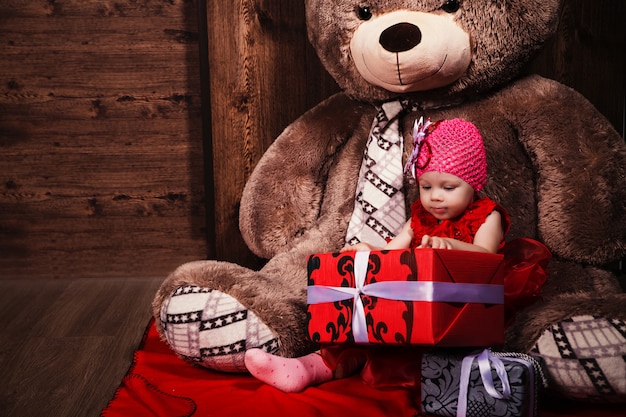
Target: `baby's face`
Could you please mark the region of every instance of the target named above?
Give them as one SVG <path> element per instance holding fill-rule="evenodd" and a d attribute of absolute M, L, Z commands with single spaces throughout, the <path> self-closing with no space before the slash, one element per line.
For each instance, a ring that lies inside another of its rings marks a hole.
<path fill-rule="evenodd" d="M 453 219 L 461 215 L 472 202 L 474 198 L 474 190 L 470 185 L 460 178 L 452 174 L 435 172 L 426 172 L 421 175 L 419 179 L 419 190 L 422 206 L 438 220 L 444 220 Z"/>

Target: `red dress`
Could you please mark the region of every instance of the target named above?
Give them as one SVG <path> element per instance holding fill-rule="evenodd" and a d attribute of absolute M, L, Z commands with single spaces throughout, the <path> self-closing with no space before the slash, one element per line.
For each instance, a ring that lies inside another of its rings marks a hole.
<path fill-rule="evenodd" d="M 414 233 L 414 237 L 410 247 L 415 248 L 420 244 L 423 235 L 454 238 L 454 239 L 468 243 L 473 243 L 475 235 L 478 230 L 486 220 L 487 216 L 494 211 L 498 211 L 501 215 L 502 221 L 503 238 L 499 248 L 501 250 L 504 246 L 504 236 L 508 233 L 510 226 L 510 219 L 506 210 L 488 197 L 484 197 L 473 202 L 465 211 L 462 215 L 454 219 L 440 221 L 424 209 L 419 199 L 414 202 L 411 207 L 411 226 Z"/>
<path fill-rule="evenodd" d="M 516 310 L 537 300 L 539 296 L 539 291 L 546 278 L 547 263 L 551 257 L 549 250 L 541 243 L 532 239 L 520 238 L 506 243 L 504 239 L 510 228 L 510 218 L 505 209 L 488 197 L 483 197 L 473 202 L 462 215 L 454 219 L 439 221 L 424 209 L 419 199 L 411 205 L 411 224 L 414 234 L 410 247 L 415 248 L 420 244 L 422 236 L 427 235 L 452 238 L 469 243 L 473 243 L 476 232 L 494 210 L 501 213 L 503 236 L 498 252 L 504 254 L 505 272 L 504 284 L 505 290 L 505 321 L 510 322 Z M 360 373 L 365 382 L 375 386 L 413 386 L 420 374 L 421 358 L 420 353 L 422 348 L 414 346 L 400 347 L 391 347 L 379 345 L 326 345 L 321 348 L 321 354 L 328 367 L 336 371 L 342 362 L 362 358 L 366 365 Z"/>

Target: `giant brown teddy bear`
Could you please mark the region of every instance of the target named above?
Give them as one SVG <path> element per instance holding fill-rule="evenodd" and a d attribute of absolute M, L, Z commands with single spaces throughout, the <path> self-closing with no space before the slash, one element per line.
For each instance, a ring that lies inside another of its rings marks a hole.
<path fill-rule="evenodd" d="M 506 333 L 506 349 L 543 356 L 552 389 L 569 397 L 590 400 L 625 401 L 626 395 L 626 297 L 615 275 L 601 267 L 624 257 L 626 249 L 626 145 L 610 123 L 579 93 L 559 83 L 537 76 L 520 77 L 521 69 L 556 30 L 560 1 L 510 0 L 484 2 L 456 0 L 385 0 L 375 1 L 333 0 L 306 0 L 308 36 L 321 61 L 343 91 L 317 105 L 286 128 L 260 160 L 241 198 L 240 229 L 251 251 L 270 261 L 258 272 L 227 262 L 200 261 L 182 265 L 164 281 L 153 303 L 158 330 L 178 355 L 205 367 L 225 371 L 246 371 L 242 360 L 246 349 L 258 346 L 287 357 L 303 355 L 316 349 L 305 337 L 307 254 L 336 251 L 345 244 L 347 229 L 355 203 L 355 192 L 369 131 L 382 103 L 403 100 L 405 110 L 398 115 L 403 140 L 403 164 L 412 149 L 411 131 L 414 121 L 422 116 L 435 120 L 458 117 L 474 122 L 484 137 L 490 173 L 485 192 L 509 210 L 512 225 L 508 239 L 531 237 L 546 243 L 553 255 L 542 300 L 519 312 Z M 406 180 L 402 191 L 407 204 L 416 197 L 414 187 Z"/>

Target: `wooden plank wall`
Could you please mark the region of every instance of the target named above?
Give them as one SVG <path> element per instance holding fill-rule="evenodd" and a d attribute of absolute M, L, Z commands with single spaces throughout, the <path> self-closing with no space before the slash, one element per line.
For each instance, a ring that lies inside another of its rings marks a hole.
<path fill-rule="evenodd" d="M 622 0 L 565 0 L 560 19 L 560 24 L 556 36 L 546 46 L 531 66 L 530 71 L 555 79 L 577 90 L 593 103 L 600 112 L 606 116 L 624 137 L 625 127 L 626 61 L 626 2 Z"/>
<path fill-rule="evenodd" d="M 214 232 L 217 259 L 232 261 L 251 267 L 259 266 L 259 260 L 250 253 L 240 235 L 238 225 L 239 200 L 245 183 L 261 155 L 286 126 L 307 110 L 338 90 L 335 83 L 321 66 L 306 37 L 303 1 L 259 1 L 207 0 L 208 58 L 210 81 L 210 110 L 212 122 L 212 139 L 214 183 Z M 229 22 L 226 31 L 223 22 Z"/>
<path fill-rule="evenodd" d="M 237 218 L 239 197 L 251 170 L 264 150 L 288 123 L 320 100 L 336 90 L 336 86 L 319 67 L 319 63 L 307 45 L 302 2 L 207 0 L 208 42 L 212 122 L 213 168 L 215 172 L 214 191 L 216 255 L 218 259 L 232 260 L 252 267 L 258 262 L 245 246 L 238 232 Z M 624 135 L 625 59 L 626 44 L 625 37 L 626 3 L 622 0 L 565 0 L 558 34 L 532 64 L 528 70 L 560 81 L 582 92 Z M 228 30 L 224 30 L 223 22 L 229 22 Z"/>
<path fill-rule="evenodd" d="M 183 262 L 206 257 L 203 163 L 200 109 L 200 77 L 196 1 L 181 0 L 55 0 L 1 0 L 0 13 L 0 278 L 63 277 L 161 276 Z"/>

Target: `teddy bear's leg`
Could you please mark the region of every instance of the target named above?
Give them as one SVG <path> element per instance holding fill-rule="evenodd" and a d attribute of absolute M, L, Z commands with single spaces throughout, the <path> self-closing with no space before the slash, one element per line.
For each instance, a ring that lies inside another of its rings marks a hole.
<path fill-rule="evenodd" d="M 550 262 L 553 270 L 544 287 L 544 299 L 519 312 L 506 332 L 506 349 L 529 353 L 543 360 L 550 391 L 572 399 L 603 402 L 626 402 L 626 296 L 615 277 L 611 272 L 592 267 L 587 267 L 554 259 Z"/>
<path fill-rule="evenodd" d="M 289 256 L 276 256 L 260 271 L 253 271 L 232 263 L 213 261 L 199 261 L 183 265 L 169 275 L 162 284 L 153 301 L 153 309 L 157 330 L 179 356 L 198 364 L 216 370 L 232 372 L 246 372 L 244 358 L 246 349 L 257 348 L 286 357 L 299 356 L 314 351 L 316 347 L 306 339 L 304 332 L 306 313 L 306 268 L 294 263 Z"/>
<path fill-rule="evenodd" d="M 561 395 L 574 399 L 594 400 L 603 402 L 626 401 L 626 321 L 621 319 L 584 315 L 569 318 L 553 325 L 542 333 L 531 354 L 539 356 L 544 360 L 550 383 Z"/>
<path fill-rule="evenodd" d="M 180 356 L 199 365 L 228 372 L 244 372 L 246 366 L 242 366 L 246 349 L 255 347 L 274 354 L 278 349 L 278 340 L 269 327 L 258 318 L 255 314 L 229 295 L 210 288 L 190 284 L 181 286 L 175 289 L 169 298 L 161 305 L 159 317 L 163 329 L 162 333 L 170 347 Z"/>

